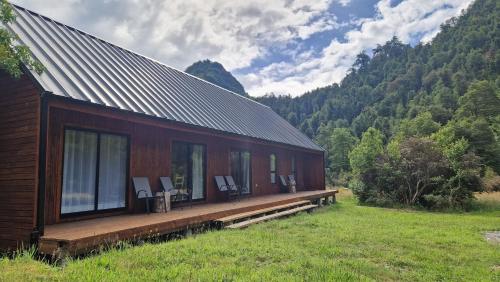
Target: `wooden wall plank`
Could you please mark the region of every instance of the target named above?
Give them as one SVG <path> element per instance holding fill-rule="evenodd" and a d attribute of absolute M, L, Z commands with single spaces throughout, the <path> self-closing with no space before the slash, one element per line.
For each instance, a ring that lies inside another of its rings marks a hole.
<path fill-rule="evenodd" d="M 14 249 L 19 246 L 29 244 L 29 239 L 35 223 L 36 189 L 37 189 L 38 169 L 37 159 L 38 153 L 39 116 L 40 100 L 38 91 L 26 75 L 18 79 L 13 79 L 0 71 L 0 89 L 2 89 L 0 97 L 0 143 L 0 249 Z"/>

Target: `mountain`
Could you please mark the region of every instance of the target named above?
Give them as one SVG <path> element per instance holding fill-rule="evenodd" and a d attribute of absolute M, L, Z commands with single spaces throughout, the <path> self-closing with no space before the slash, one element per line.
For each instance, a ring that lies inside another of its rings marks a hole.
<path fill-rule="evenodd" d="M 267 105 L 307 135 L 313 138 L 326 149 L 330 156 L 336 144 L 332 144 L 332 134 L 336 128 L 346 128 L 355 137 L 359 139 L 368 128 L 372 127 L 382 132 L 385 145 L 398 136 L 412 122 L 417 125 L 433 124 L 423 136 L 429 136 L 440 128 L 448 130 L 453 133 L 454 138 L 464 138 L 470 145 L 470 150 L 481 157 L 482 164 L 500 173 L 500 106 L 498 102 L 500 98 L 500 34 L 498 23 L 500 16 L 500 6 L 496 0 L 477 0 L 459 17 L 450 19 L 441 25 L 440 31 L 430 43 L 413 46 L 404 44 L 395 37 L 382 46 L 377 46 L 369 57 L 366 53 L 360 53 L 350 71 L 340 83 L 317 89 L 298 97 L 268 95 L 255 99 Z M 332 162 L 327 160 L 327 164 L 332 167 Z M 483 111 L 480 107 L 489 109 Z"/>
<path fill-rule="evenodd" d="M 199 61 L 193 64 L 184 71 L 195 76 L 219 86 L 226 89 L 241 95 L 247 96 L 244 88 L 239 81 L 218 62 L 213 62 L 209 60 L 202 60 L 204 61 Z"/>

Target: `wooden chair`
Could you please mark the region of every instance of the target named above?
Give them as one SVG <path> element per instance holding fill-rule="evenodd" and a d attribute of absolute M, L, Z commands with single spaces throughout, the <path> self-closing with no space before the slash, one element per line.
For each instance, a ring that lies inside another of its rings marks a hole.
<path fill-rule="evenodd" d="M 241 195 L 242 187 L 236 184 L 232 176 L 225 176 L 225 179 L 229 187 L 229 197 L 234 196 L 232 197 L 238 198 L 238 201 Z"/>
<path fill-rule="evenodd" d="M 214 176 L 214 179 L 216 183 L 216 185 L 219 191 L 227 195 L 229 200 L 230 197 L 230 192 L 231 188 L 230 185 L 227 184 L 225 179 L 224 176 Z"/>
<path fill-rule="evenodd" d="M 280 191 L 283 193 L 287 193 L 289 192 L 287 180 L 286 180 L 285 176 L 281 175 L 279 176 L 280 180 Z"/>
<path fill-rule="evenodd" d="M 186 192 L 182 191 L 184 189 L 180 189 L 176 187 L 182 187 L 182 185 L 180 186 L 176 186 L 181 184 L 177 183 L 176 183 L 175 187 L 172 183 L 172 179 L 171 178 L 167 176 L 163 176 L 165 177 L 160 177 L 160 182 L 162 187 L 165 192 L 170 192 L 170 198 L 174 201 L 176 202 L 184 200 L 183 197 L 185 198 L 191 203 L 192 198 L 191 195 L 191 190 L 186 188 Z"/>
<path fill-rule="evenodd" d="M 184 176 L 180 175 L 175 176 L 175 182 L 174 187 L 179 190 L 183 189 L 184 187 Z"/>
<path fill-rule="evenodd" d="M 183 184 L 177 183 L 176 184 L 175 186 L 173 185 L 170 177 L 160 177 L 160 181 L 165 192 L 170 192 L 171 197 L 171 201 L 179 201 L 183 200 L 183 197 L 187 199 L 190 203 L 191 205 L 192 199 L 192 194 L 190 189 L 186 189 L 186 192 L 180 191 L 183 190 L 176 187 L 182 187 Z M 176 186 L 176 185 L 180 185 L 181 186 Z M 182 182 L 183 183 L 183 179 Z"/>
<path fill-rule="evenodd" d="M 149 214 L 152 211 L 150 210 L 149 201 L 152 199 L 161 198 L 164 196 L 159 196 L 153 195 L 149 182 L 149 179 L 146 177 L 133 177 L 133 181 L 135 192 L 137 199 L 144 199 L 146 203 L 146 209 Z M 167 205 L 164 201 L 165 206 L 165 210 L 167 210 Z"/>

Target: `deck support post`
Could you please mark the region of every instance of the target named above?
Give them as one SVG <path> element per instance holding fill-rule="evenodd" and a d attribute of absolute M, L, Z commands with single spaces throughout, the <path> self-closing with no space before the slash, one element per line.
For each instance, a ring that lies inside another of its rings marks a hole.
<path fill-rule="evenodd" d="M 336 203 L 336 199 L 335 195 L 331 195 L 333 196 L 329 196 L 327 199 L 328 204 L 331 205 L 332 205 Z"/>

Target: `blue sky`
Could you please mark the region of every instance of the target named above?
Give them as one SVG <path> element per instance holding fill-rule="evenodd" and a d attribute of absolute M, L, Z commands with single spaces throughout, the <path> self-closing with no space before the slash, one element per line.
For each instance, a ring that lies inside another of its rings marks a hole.
<path fill-rule="evenodd" d="M 259 96 L 267 93 L 300 95 L 309 90 L 341 81 L 358 53 L 362 51 L 370 52 L 377 44 L 382 44 L 394 36 L 398 36 L 403 42 L 414 45 L 422 41 L 428 43 L 439 30 L 439 26 L 447 19 L 457 15 L 470 4 L 473 0 L 380 0 L 252 0 L 242 1 L 220 0 L 140 0 L 12 0 L 17 4 L 45 15 L 104 39 L 182 70 L 195 61 L 209 59 L 220 62 L 240 80 L 250 95 Z"/>

